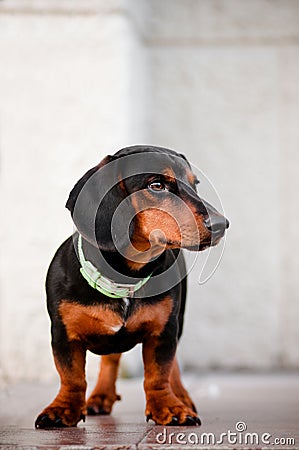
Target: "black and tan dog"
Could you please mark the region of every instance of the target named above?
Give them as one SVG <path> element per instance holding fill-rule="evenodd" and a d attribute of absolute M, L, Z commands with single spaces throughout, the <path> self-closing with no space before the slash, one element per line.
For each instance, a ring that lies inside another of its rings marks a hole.
<path fill-rule="evenodd" d="M 77 231 L 60 246 L 49 268 L 46 285 L 48 310 L 52 323 L 52 346 L 55 363 L 61 379 L 61 388 L 56 398 L 38 417 L 35 424 L 37 428 L 74 426 L 88 414 L 109 414 L 115 401 L 120 399 L 116 392 L 115 383 L 121 354 L 142 342 L 144 369 L 144 386 L 146 397 L 146 416 L 158 424 L 169 425 L 193 425 L 200 424 L 194 404 L 182 384 L 176 357 L 177 344 L 182 332 L 186 292 L 186 270 L 181 248 L 200 251 L 218 243 L 228 226 L 228 221 L 196 193 L 197 180 L 184 156 L 168 149 L 157 147 L 134 146 L 122 149 L 113 156 L 108 156 L 97 166 L 90 170 L 80 179 L 71 192 L 66 205 L 71 212 Z M 100 374 L 95 388 L 86 403 L 85 358 L 87 349 L 102 356 Z"/>

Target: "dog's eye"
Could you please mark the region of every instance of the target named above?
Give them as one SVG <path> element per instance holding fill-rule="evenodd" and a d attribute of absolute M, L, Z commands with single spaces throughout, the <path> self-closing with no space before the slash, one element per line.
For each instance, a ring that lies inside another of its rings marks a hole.
<path fill-rule="evenodd" d="M 156 180 L 155 181 L 151 181 L 148 186 L 151 189 L 155 191 L 161 191 L 165 190 L 165 186 L 163 182 Z"/>

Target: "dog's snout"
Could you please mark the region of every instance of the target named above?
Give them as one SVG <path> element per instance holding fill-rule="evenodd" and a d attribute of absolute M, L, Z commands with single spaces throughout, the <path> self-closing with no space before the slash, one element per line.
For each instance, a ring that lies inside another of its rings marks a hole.
<path fill-rule="evenodd" d="M 229 226 L 229 222 L 225 217 L 221 215 L 216 214 L 211 215 L 211 213 L 204 221 L 205 227 L 215 236 L 223 234 L 225 231 Z"/>

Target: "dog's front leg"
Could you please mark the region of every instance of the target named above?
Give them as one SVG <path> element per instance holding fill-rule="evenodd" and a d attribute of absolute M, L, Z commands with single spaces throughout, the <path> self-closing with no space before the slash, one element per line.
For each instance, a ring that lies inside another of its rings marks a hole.
<path fill-rule="evenodd" d="M 195 425 L 200 424 L 200 420 L 195 412 L 176 397 L 171 388 L 170 381 L 170 376 L 173 362 L 176 350 L 176 343 L 168 333 L 167 337 L 164 332 L 163 338 L 151 336 L 146 339 L 143 343 L 144 381 L 144 386 L 146 397 L 146 415 L 147 419 L 152 419 L 156 424 L 167 425 Z"/>
<path fill-rule="evenodd" d="M 61 384 L 60 391 L 54 400 L 49 406 L 45 408 L 37 418 L 35 424 L 36 428 L 64 427 L 75 426 L 80 420 L 85 418 L 86 411 L 85 400 L 86 387 L 85 374 L 85 360 L 86 352 L 78 341 L 68 343 L 68 354 L 61 353 L 61 349 L 57 346 L 53 345 L 53 352 L 56 367 L 60 376 Z"/>

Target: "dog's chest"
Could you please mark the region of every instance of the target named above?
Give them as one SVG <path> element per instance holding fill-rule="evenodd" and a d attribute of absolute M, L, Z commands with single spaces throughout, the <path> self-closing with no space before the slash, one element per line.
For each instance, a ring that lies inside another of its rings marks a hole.
<path fill-rule="evenodd" d="M 117 299 L 118 304 L 113 309 L 107 305 L 91 305 L 87 306 L 76 303 L 66 301 L 62 301 L 59 308 L 60 315 L 65 326 L 69 340 L 86 340 L 90 336 L 96 337 L 107 336 L 113 336 L 121 332 L 127 334 L 141 333 L 144 334 L 160 335 L 169 317 L 172 307 L 172 303 L 171 298 L 167 297 L 162 300 L 154 304 L 143 304 L 140 301 L 137 305 L 130 303 L 136 301 L 127 298 L 121 299 Z"/>

